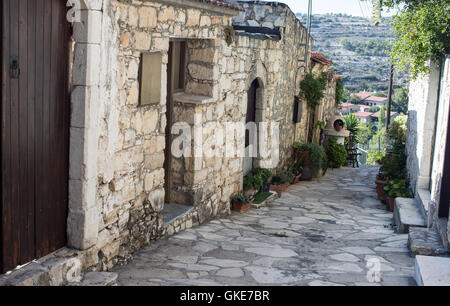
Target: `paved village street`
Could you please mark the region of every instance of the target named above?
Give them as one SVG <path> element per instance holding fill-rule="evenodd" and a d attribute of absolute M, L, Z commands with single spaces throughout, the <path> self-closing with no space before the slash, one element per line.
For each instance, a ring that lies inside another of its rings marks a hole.
<path fill-rule="evenodd" d="M 291 186 L 282 196 L 261 209 L 254 209 L 244 214 L 233 213 L 230 217 L 214 220 L 201 226 L 189 229 L 170 238 L 156 242 L 138 252 L 130 264 L 114 269 L 119 275 L 118 281 L 120 285 L 233 285 L 237 286 L 248 285 L 414 285 L 414 261 L 407 248 L 408 234 L 396 234 L 392 226 L 392 216 L 376 198 L 375 179 L 378 167 L 364 167 L 359 169 L 347 168 L 329 170 L 324 178 Z M 381 282 L 369 282 L 377 279 L 376 267 L 381 269 Z"/>

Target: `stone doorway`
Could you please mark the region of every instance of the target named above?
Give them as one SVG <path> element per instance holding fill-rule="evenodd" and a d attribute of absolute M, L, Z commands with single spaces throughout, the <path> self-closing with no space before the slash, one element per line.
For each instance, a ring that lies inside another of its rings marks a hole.
<path fill-rule="evenodd" d="M 189 212 L 194 207 L 185 203 L 179 203 L 177 193 L 174 188 L 181 178 L 177 177 L 173 170 L 175 161 L 172 152 L 172 144 L 173 140 L 172 129 L 174 122 L 174 98 L 175 94 L 184 92 L 186 81 L 186 58 L 187 42 L 184 40 L 171 40 L 169 44 L 167 74 L 167 109 L 166 114 L 167 118 L 166 135 L 165 161 L 164 165 L 165 173 L 165 202 L 163 214 L 163 220 L 164 224 L 170 223 L 175 219 Z"/>
<path fill-rule="evenodd" d="M 244 159 L 244 167 L 243 165 L 244 175 L 245 175 L 251 171 L 256 167 L 257 160 L 257 156 L 253 152 L 258 152 L 258 129 L 257 124 L 263 120 L 262 116 L 263 106 L 263 86 L 262 82 L 258 79 L 254 79 L 250 86 L 247 96 L 246 126 L 245 135 L 245 143 L 246 153 Z"/>
<path fill-rule="evenodd" d="M 450 186 L 450 120 L 449 120 L 447 130 L 446 148 L 445 149 L 444 164 L 443 175 L 441 183 L 441 190 L 440 201 L 438 210 L 439 218 L 444 218 L 449 219 L 450 197 L 450 188 L 444 186 Z M 449 117 L 450 119 L 450 109 L 449 111 Z"/>

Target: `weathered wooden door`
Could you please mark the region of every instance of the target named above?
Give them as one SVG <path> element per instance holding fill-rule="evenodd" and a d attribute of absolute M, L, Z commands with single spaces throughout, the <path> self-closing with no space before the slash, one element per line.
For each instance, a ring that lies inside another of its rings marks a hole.
<path fill-rule="evenodd" d="M 58 0 L 2 0 L 2 38 L 1 135 L 1 261 L 1 268 L 3 272 L 47 254 L 65 245 L 66 239 L 66 223 L 68 195 L 68 130 L 69 122 L 68 77 L 68 53 L 70 26 L 66 20 L 66 1 Z"/>
<path fill-rule="evenodd" d="M 257 91 L 259 88 L 259 82 L 255 79 L 252 83 L 248 91 L 248 95 L 246 119 L 246 124 L 250 122 L 256 122 L 256 107 Z M 245 156 L 244 161 L 244 175 L 251 171 L 253 168 L 253 162 L 254 158 L 250 156 Z M 246 129 L 245 136 L 245 146 L 246 148 L 252 143 L 250 137 L 250 131 Z"/>
<path fill-rule="evenodd" d="M 439 207 L 438 214 L 439 218 L 449 218 L 450 198 L 450 187 L 449 189 L 450 183 L 450 108 L 448 116 L 449 120 L 447 124 L 446 146 L 445 150 L 443 170 L 441 184 L 441 190 Z"/>

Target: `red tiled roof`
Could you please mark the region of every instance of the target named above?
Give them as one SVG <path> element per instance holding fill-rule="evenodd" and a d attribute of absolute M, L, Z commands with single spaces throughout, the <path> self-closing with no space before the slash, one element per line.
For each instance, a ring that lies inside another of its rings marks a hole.
<path fill-rule="evenodd" d="M 378 118 L 380 117 L 380 111 L 377 112 L 371 115 L 373 116 L 371 117 Z M 397 112 L 391 112 L 391 117 L 392 117 L 398 114 Z"/>
<path fill-rule="evenodd" d="M 355 95 L 357 96 L 361 99 L 359 100 L 364 100 L 370 97 L 370 95 L 371 97 L 373 93 L 369 92 L 360 92 Z"/>
<path fill-rule="evenodd" d="M 367 112 L 357 112 L 353 114 L 357 117 L 369 117 L 373 115 L 373 113 Z"/>
<path fill-rule="evenodd" d="M 365 101 L 383 102 L 387 100 L 389 98 L 385 97 L 381 97 L 371 96 L 367 98 L 366 97 Z"/>
<path fill-rule="evenodd" d="M 333 62 L 327 59 L 324 54 L 323 54 L 319 52 L 312 52 L 311 55 L 311 60 L 315 61 L 316 62 L 320 63 L 324 65 L 332 65 L 333 63 Z"/>
<path fill-rule="evenodd" d="M 345 102 L 340 105 L 343 107 L 350 107 L 355 105 L 351 103 L 347 103 Z"/>
<path fill-rule="evenodd" d="M 226 7 L 232 9 L 240 11 L 244 11 L 246 10 L 242 7 L 228 2 L 216 0 L 189 0 L 191 1 L 198 2 L 207 3 L 218 6 L 222 7 Z"/>
<path fill-rule="evenodd" d="M 360 108 L 369 109 L 373 107 L 374 106 L 362 105 L 358 105 Z"/>

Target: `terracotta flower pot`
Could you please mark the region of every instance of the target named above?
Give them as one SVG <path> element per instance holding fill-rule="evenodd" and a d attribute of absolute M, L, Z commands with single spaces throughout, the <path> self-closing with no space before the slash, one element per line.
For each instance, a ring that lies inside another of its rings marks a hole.
<path fill-rule="evenodd" d="M 387 201 L 388 207 L 387 207 L 390 212 L 393 212 L 394 210 L 395 202 L 395 198 L 389 197 L 388 196 Z"/>
<path fill-rule="evenodd" d="M 252 203 L 253 205 L 253 199 L 251 202 L 247 203 L 242 203 L 233 200 L 232 205 L 232 207 L 233 211 L 241 213 L 243 213 L 251 209 Z"/>
<path fill-rule="evenodd" d="M 286 190 L 289 185 L 289 183 L 284 183 L 286 184 L 275 185 L 271 185 L 269 190 L 277 192 L 279 198 L 282 194 Z"/>
<path fill-rule="evenodd" d="M 385 195 L 384 186 L 387 186 L 388 184 L 388 182 L 387 181 L 379 180 L 377 178 L 376 182 L 377 188 L 378 199 L 382 201 L 385 199 Z"/>
<path fill-rule="evenodd" d="M 296 159 L 299 160 L 303 160 L 303 165 L 305 166 L 309 166 L 310 164 L 310 152 L 308 151 L 301 151 L 297 150 L 295 151 Z"/>

